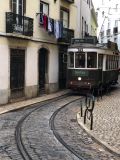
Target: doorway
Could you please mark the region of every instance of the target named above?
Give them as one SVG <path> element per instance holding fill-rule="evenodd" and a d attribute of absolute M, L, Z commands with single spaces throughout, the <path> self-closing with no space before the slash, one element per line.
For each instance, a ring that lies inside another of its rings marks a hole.
<path fill-rule="evenodd" d="M 68 46 L 62 45 L 60 45 L 59 48 L 59 89 L 65 89 L 66 87 L 66 82 L 67 76 L 66 78 L 67 74 L 67 50 Z"/>
<path fill-rule="evenodd" d="M 10 58 L 10 84 L 11 94 L 11 98 L 18 98 L 22 96 L 24 96 L 24 91 L 25 75 L 25 50 L 15 49 L 11 49 Z"/>
<path fill-rule="evenodd" d="M 47 79 L 48 71 L 48 50 L 44 48 L 41 48 L 39 51 L 39 67 L 38 65 L 39 71 L 39 92 L 40 94 L 45 93 L 45 84 L 46 84 L 48 80 L 47 81 L 48 77 Z"/>

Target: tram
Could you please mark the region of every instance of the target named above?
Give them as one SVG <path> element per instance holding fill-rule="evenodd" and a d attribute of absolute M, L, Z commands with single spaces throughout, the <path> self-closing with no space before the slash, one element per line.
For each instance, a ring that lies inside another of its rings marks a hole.
<path fill-rule="evenodd" d="M 117 84 L 118 77 L 119 71 L 119 52 L 117 46 L 117 44 L 109 41 L 106 45 L 98 44 L 97 41 L 96 37 L 91 36 L 83 39 L 72 39 L 71 45 L 69 46 L 67 56 L 67 88 L 69 88 L 73 90 L 87 89 L 91 90 L 104 88 L 108 87 L 113 84 Z"/>

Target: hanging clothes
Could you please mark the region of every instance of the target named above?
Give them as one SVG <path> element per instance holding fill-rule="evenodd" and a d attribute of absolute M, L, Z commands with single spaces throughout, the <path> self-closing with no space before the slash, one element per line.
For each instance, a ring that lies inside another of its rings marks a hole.
<path fill-rule="evenodd" d="M 48 30 L 48 17 L 45 15 L 43 15 L 43 26 L 45 30 Z"/>
<path fill-rule="evenodd" d="M 62 38 L 63 36 L 63 22 L 61 21 L 59 21 L 59 38 Z"/>
<path fill-rule="evenodd" d="M 54 23 L 54 34 L 57 40 L 60 36 L 60 35 L 59 32 L 60 34 L 59 30 L 60 24 L 59 26 L 59 21 L 55 20 Z"/>
<path fill-rule="evenodd" d="M 48 18 L 48 31 L 49 33 L 53 33 L 54 31 L 54 20 L 52 18 Z"/>

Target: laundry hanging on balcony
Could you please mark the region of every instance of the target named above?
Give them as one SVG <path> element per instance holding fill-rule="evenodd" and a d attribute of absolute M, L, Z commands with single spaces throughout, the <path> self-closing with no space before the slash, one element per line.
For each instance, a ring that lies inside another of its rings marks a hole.
<path fill-rule="evenodd" d="M 55 20 L 54 23 L 54 34 L 57 40 L 58 39 L 62 37 L 63 26 L 63 23 L 61 21 L 57 20 Z"/>
<path fill-rule="evenodd" d="M 43 15 L 43 26 L 45 30 L 48 30 L 48 17 L 45 15 Z"/>
<path fill-rule="evenodd" d="M 50 18 L 48 18 L 48 30 L 49 34 L 54 34 L 54 19 Z"/>
<path fill-rule="evenodd" d="M 63 28 L 63 22 L 59 20 L 55 20 L 42 13 L 40 13 L 40 25 L 42 25 L 45 30 L 48 31 L 49 34 L 51 34 L 55 35 L 56 39 L 62 38 Z"/>

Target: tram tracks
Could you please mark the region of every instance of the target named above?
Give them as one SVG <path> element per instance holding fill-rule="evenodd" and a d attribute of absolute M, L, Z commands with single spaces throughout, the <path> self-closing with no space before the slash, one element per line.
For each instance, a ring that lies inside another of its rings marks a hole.
<path fill-rule="evenodd" d="M 18 150 L 19 150 L 20 154 L 24 160 L 33 160 L 32 156 L 31 155 L 24 144 L 22 137 L 22 126 L 24 122 L 31 114 L 39 109 L 44 107 L 44 106 L 53 102 L 55 102 L 61 99 L 61 100 L 70 96 L 71 95 L 66 95 L 50 100 L 46 101 L 42 103 L 37 107 L 33 109 L 28 113 L 23 116 L 19 121 L 17 124 L 15 131 L 15 137 Z M 68 144 L 63 143 L 65 142 L 61 140 L 61 142 L 60 139 L 61 139 L 59 135 L 55 132 L 54 121 L 54 119 L 58 112 L 66 106 L 70 104 L 71 103 L 72 103 L 78 99 L 75 99 L 71 101 L 62 106 L 54 112 L 51 118 L 50 117 L 50 121 L 49 123 L 53 132 L 53 133 L 57 139 L 70 151 L 76 156 L 78 157 L 76 153 L 71 150 L 67 145 Z"/>
<path fill-rule="evenodd" d="M 86 160 L 81 156 L 79 156 L 81 155 L 77 153 L 76 150 L 75 150 L 68 145 L 56 130 L 54 123 L 55 119 L 56 115 L 57 117 L 58 112 L 59 112 L 64 108 L 70 104 L 76 101 L 77 100 L 79 100 L 77 99 L 75 100 L 74 100 L 64 105 L 60 108 L 55 111 L 51 117 L 49 122 L 50 122 L 51 129 L 53 132 L 53 133 L 60 143 L 72 153 L 78 158 L 81 160 Z"/>

